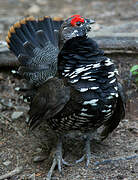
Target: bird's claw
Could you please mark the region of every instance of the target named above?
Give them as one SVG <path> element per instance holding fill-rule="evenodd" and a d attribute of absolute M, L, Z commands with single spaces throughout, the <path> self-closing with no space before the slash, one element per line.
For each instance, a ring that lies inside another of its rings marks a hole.
<path fill-rule="evenodd" d="M 62 158 L 62 163 L 67 166 L 71 166 L 73 165 L 67 162 L 63 159 Z"/>
<path fill-rule="evenodd" d="M 88 155 L 83 155 L 81 158 L 75 161 L 75 164 L 77 164 L 83 161 L 84 161 L 85 157 L 86 159 L 86 168 L 88 168 L 90 161 L 90 156 Z"/>
<path fill-rule="evenodd" d="M 65 161 L 62 157 L 62 140 L 63 139 L 59 138 L 59 142 L 58 142 L 56 151 L 54 159 L 51 167 L 48 173 L 46 180 L 50 180 L 54 170 L 57 164 L 58 168 L 58 170 L 61 175 L 62 173 L 62 164 L 67 165 L 65 166 L 69 166 L 73 165 Z M 88 135 L 85 142 L 85 155 L 83 155 L 80 159 L 75 161 L 75 164 L 82 162 L 86 157 L 86 167 L 88 167 L 90 160 L 91 155 L 90 150 L 90 140 L 89 135 Z"/>
<path fill-rule="evenodd" d="M 60 158 L 56 156 L 53 161 L 52 165 L 48 173 L 46 180 L 50 180 L 54 170 L 57 164 L 58 168 L 58 170 L 61 175 L 62 173 L 62 164 L 66 165 L 67 166 L 71 166 L 71 164 L 70 164 L 63 159 L 64 158 L 60 159 L 58 159 Z"/>
<path fill-rule="evenodd" d="M 57 165 L 58 169 L 58 170 L 61 175 L 62 173 L 62 166 L 63 164 L 67 166 L 71 166 L 71 164 L 65 161 L 62 157 L 62 140 L 63 139 L 59 138 L 59 142 L 58 142 L 56 151 L 55 156 L 53 160 L 52 166 L 51 167 L 48 173 L 46 180 L 50 180 L 52 176 L 54 170 Z"/>
<path fill-rule="evenodd" d="M 77 164 L 83 161 L 85 157 L 85 156 L 84 154 L 81 158 L 75 161 L 75 164 Z"/>
<path fill-rule="evenodd" d="M 86 157 L 86 168 L 87 168 L 90 162 L 91 153 L 90 150 L 90 142 L 89 135 L 86 139 L 85 146 L 85 154 L 79 159 L 75 161 L 75 164 L 82 162 Z"/>

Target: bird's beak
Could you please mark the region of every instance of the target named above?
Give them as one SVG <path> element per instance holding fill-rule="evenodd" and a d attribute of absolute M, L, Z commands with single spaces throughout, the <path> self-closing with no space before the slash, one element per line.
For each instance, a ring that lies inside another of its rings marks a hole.
<path fill-rule="evenodd" d="M 87 31 L 88 33 L 91 29 L 91 28 L 90 24 L 94 24 L 96 22 L 94 20 L 90 19 L 86 19 L 87 21 L 86 25 Z"/>
<path fill-rule="evenodd" d="M 87 19 L 87 23 L 92 24 L 96 23 L 95 22 L 95 21 L 91 19 Z"/>

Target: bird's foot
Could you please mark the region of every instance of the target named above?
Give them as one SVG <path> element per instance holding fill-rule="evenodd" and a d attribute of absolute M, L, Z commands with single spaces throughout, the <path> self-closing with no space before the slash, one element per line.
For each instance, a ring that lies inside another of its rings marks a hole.
<path fill-rule="evenodd" d="M 48 173 L 46 180 L 50 180 L 52 176 L 54 170 L 57 165 L 58 169 L 58 170 L 61 175 L 62 173 L 62 166 L 63 164 L 67 166 L 71 166 L 71 164 L 65 161 L 62 157 L 62 140 L 60 137 L 58 142 L 56 151 L 55 156 L 53 160 L 52 166 L 51 167 Z"/>
<path fill-rule="evenodd" d="M 75 164 L 76 162 L 76 164 L 81 162 L 85 160 L 83 159 L 86 159 L 86 169 L 88 167 L 90 160 L 91 155 L 90 146 L 90 141 L 89 134 L 86 139 L 85 146 L 85 153 L 80 159 L 76 160 Z"/>
<path fill-rule="evenodd" d="M 48 173 L 46 180 L 50 180 L 52 176 L 54 170 L 57 164 L 58 168 L 58 170 L 60 173 L 61 175 L 62 173 L 62 164 L 66 165 L 67 166 L 71 166 L 71 164 L 70 164 L 63 159 L 59 160 L 59 158 L 58 160 L 56 156 L 53 161 L 52 165 Z"/>

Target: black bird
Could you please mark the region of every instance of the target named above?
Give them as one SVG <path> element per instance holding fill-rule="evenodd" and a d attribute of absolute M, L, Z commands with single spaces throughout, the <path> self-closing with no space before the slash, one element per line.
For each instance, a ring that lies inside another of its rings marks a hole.
<path fill-rule="evenodd" d="M 118 125 L 121 119 L 124 118 L 125 112 L 125 97 L 122 86 L 117 79 L 118 72 L 114 64 L 111 59 L 105 56 L 103 50 L 99 49 L 97 43 L 92 39 L 88 37 L 88 33 L 91 29 L 90 24 L 94 24 L 94 21 L 83 17 L 79 15 L 74 15 L 63 22 L 61 19 L 52 19 L 48 17 L 41 18 L 37 20 L 32 17 L 26 18 L 13 25 L 8 32 L 7 43 L 10 50 L 17 56 L 20 63 L 19 73 L 32 85 L 32 89 L 36 89 L 31 101 L 29 113 L 30 117 L 29 122 L 29 126 L 33 129 L 43 121 L 48 124 L 59 138 L 57 145 L 57 149 L 53 163 L 48 175 L 49 180 L 56 164 L 58 165 L 58 169 L 61 173 L 61 168 L 62 164 L 67 164 L 62 157 L 62 137 L 68 133 L 73 132 L 81 132 L 85 135 L 86 149 L 85 154 L 78 162 L 86 158 L 86 166 L 88 166 L 90 159 L 90 134 L 104 124 L 104 129 L 101 134 L 101 139 L 105 139 Z"/>

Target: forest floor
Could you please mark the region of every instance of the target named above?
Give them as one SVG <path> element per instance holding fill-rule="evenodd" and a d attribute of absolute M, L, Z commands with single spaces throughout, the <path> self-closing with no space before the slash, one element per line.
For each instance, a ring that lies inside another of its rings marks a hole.
<path fill-rule="evenodd" d="M 44 180 L 52 162 L 52 148 L 55 147 L 56 141 L 53 134 L 47 126 L 40 127 L 33 131 L 29 131 L 25 121 L 27 118 L 27 112 L 29 109 L 29 104 L 23 101 L 16 87 L 22 87 L 23 81 L 14 76 L 11 72 L 12 68 L 1 68 L 0 71 L 0 176 L 8 173 L 12 171 L 17 167 L 21 167 L 22 171 L 18 174 L 12 176 L 7 180 L 25 180 L 29 179 Z M 129 70 L 131 66 L 137 63 L 138 65 L 137 55 L 129 55 L 117 54 L 114 58 L 119 70 L 122 80 L 127 88 L 125 88 L 126 93 L 129 97 L 127 101 L 126 116 L 124 120 L 122 120 L 117 128 L 107 139 L 102 142 L 100 142 L 93 140 L 91 144 L 91 159 L 89 167 L 85 169 L 85 162 L 69 167 L 63 166 L 63 173 L 61 176 L 55 169 L 52 180 L 130 180 L 134 180 L 138 179 L 138 93 L 135 85 L 133 82 L 128 88 L 127 83 L 128 83 L 125 77 L 129 74 Z M 30 15 L 39 16 L 49 15 L 53 17 L 58 16 L 65 18 L 73 14 L 80 14 L 85 16 L 94 18 L 98 24 L 106 26 L 114 25 L 114 26 L 132 21 L 137 21 L 138 3 L 136 0 L 122 0 L 118 1 L 108 0 L 75 0 L 77 1 L 69 0 L 44 0 L 5 0 L 0 2 L 0 40 L 4 40 L 10 25 L 22 17 Z M 64 154 L 65 160 L 72 162 L 80 157 L 83 152 L 83 142 L 70 139 L 66 139 L 64 143 Z"/>

